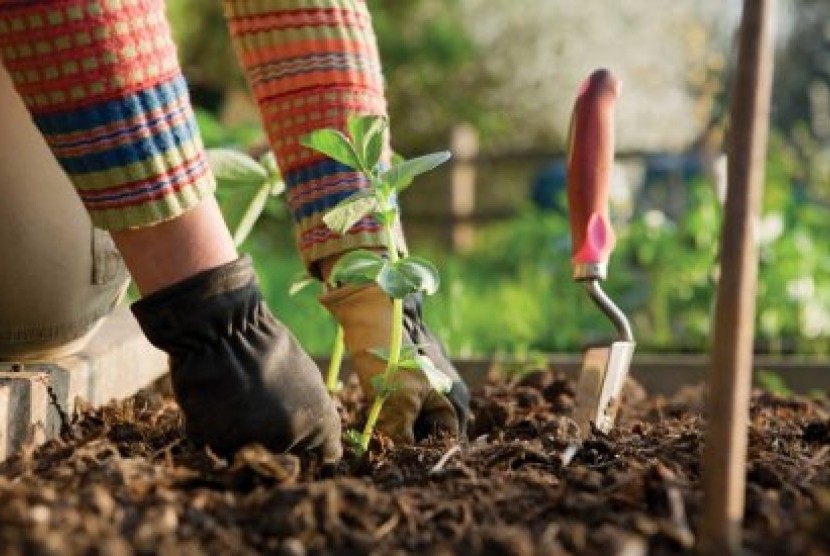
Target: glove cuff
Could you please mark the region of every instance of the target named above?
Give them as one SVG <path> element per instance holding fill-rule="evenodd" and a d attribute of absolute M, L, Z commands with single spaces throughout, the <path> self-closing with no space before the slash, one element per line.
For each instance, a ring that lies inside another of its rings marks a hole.
<path fill-rule="evenodd" d="M 145 335 L 153 345 L 169 352 L 175 349 L 184 335 L 206 336 L 205 340 L 214 340 L 232 325 L 248 318 L 252 310 L 257 308 L 262 298 L 250 257 L 246 254 L 235 261 L 204 271 L 149 295 L 133 304 L 131 309 Z"/>

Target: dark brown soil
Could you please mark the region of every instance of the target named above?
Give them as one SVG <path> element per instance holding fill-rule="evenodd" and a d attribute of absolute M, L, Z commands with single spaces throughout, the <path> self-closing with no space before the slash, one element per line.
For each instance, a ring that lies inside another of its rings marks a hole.
<path fill-rule="evenodd" d="M 470 442 L 458 450 L 450 440 L 432 439 L 414 447 L 398 447 L 378 442 L 363 463 L 345 462 L 332 471 L 290 455 L 278 455 L 250 446 L 229 463 L 182 440 L 180 416 L 173 401 L 158 394 L 145 394 L 101 410 L 82 410 L 72 424 L 72 437 L 29 451 L 7 463 L 0 476 L 0 553 L 169 554 L 462 554 L 466 555 L 595 554 L 676 554 L 692 547 L 701 498 L 699 482 L 703 425 L 698 392 L 690 391 L 671 400 L 640 399 L 629 403 L 622 424 L 609 436 L 596 436 L 580 446 L 570 419 L 573 385 L 550 374 L 535 374 L 518 381 L 489 386 L 474 397 Z M 830 401 L 780 397 L 759 391 L 753 398 L 745 535 L 747 547 L 759 554 L 830 554 Z M 344 419 L 352 423 L 360 400 L 352 386 L 345 393 Z"/>

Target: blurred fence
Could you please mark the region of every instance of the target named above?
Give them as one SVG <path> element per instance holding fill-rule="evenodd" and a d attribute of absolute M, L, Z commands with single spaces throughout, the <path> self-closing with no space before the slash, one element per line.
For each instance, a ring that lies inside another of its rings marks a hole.
<path fill-rule="evenodd" d="M 566 175 L 566 154 L 560 151 L 540 149 L 509 150 L 496 152 L 482 152 L 479 148 L 479 135 L 469 124 L 459 124 L 453 130 L 450 140 L 450 149 L 453 155 L 449 168 L 423 181 L 425 185 L 415 188 L 406 201 L 406 223 L 413 237 L 427 237 L 456 252 L 467 252 L 475 245 L 477 228 L 486 223 L 510 218 L 528 206 L 564 213 L 567 209 L 563 205 Z M 690 177 L 712 172 L 712 167 L 701 154 L 693 152 L 674 154 L 636 150 L 618 151 L 615 158 L 617 166 L 629 168 L 625 194 L 629 196 L 630 211 L 657 207 L 670 214 L 682 212 L 685 202 L 685 184 Z"/>

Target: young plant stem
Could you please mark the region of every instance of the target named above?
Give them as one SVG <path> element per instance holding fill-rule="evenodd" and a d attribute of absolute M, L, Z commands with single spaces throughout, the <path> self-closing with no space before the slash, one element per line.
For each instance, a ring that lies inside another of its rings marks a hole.
<path fill-rule="evenodd" d="M 403 299 L 394 298 L 393 303 L 392 326 L 389 348 L 389 355 L 386 368 L 384 372 L 382 381 L 385 392 L 376 394 L 369 412 L 361 437 L 361 451 L 367 451 L 371 436 L 384 403 L 388 395 L 391 380 L 398 369 L 403 336 Z M 390 261 L 394 263 L 398 260 L 397 246 L 394 240 L 393 229 L 396 218 L 384 225 L 385 230 L 387 253 Z"/>
<path fill-rule="evenodd" d="M 403 329 L 402 323 L 403 317 L 403 301 L 400 299 L 393 299 L 393 307 L 392 328 L 390 342 L 389 357 L 383 377 L 383 384 L 387 389 L 392 378 L 398 369 L 399 360 L 402 343 Z M 376 394 L 369 412 L 361 437 L 361 451 L 367 451 L 371 436 L 385 401 L 388 396 L 385 394 Z"/>
<path fill-rule="evenodd" d="M 376 395 L 373 400 L 372 404 L 369 411 L 366 423 L 360 437 L 360 454 L 364 453 L 368 448 L 372 433 L 379 416 L 381 410 L 386 399 L 386 396 L 380 395 Z"/>
<path fill-rule="evenodd" d="M 344 334 L 342 326 L 338 326 L 332 350 L 332 353 L 328 369 L 326 386 L 330 394 L 335 395 L 338 390 L 338 386 L 340 370 L 344 353 Z"/>

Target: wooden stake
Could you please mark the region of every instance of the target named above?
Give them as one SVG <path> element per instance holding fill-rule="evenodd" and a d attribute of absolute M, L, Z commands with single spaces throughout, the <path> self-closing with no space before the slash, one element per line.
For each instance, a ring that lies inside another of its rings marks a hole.
<path fill-rule="evenodd" d="M 718 290 L 709 382 L 710 396 L 706 444 L 703 462 L 704 505 L 698 546 L 701 552 L 712 554 L 737 554 L 740 550 L 744 503 L 747 444 L 757 278 L 757 239 L 766 155 L 773 60 L 773 20 L 774 0 L 745 0 L 741 25 L 736 80 L 731 104 L 728 152 L 728 183 L 721 243 L 721 271 Z"/>
<path fill-rule="evenodd" d="M 475 159 L 478 155 L 479 147 L 478 133 L 470 124 L 462 123 L 453 128 L 451 139 L 452 164 L 450 190 L 451 226 L 451 244 L 454 252 L 467 252 L 475 245 L 475 230 L 471 220 L 475 210 L 476 188 L 476 168 Z"/>

